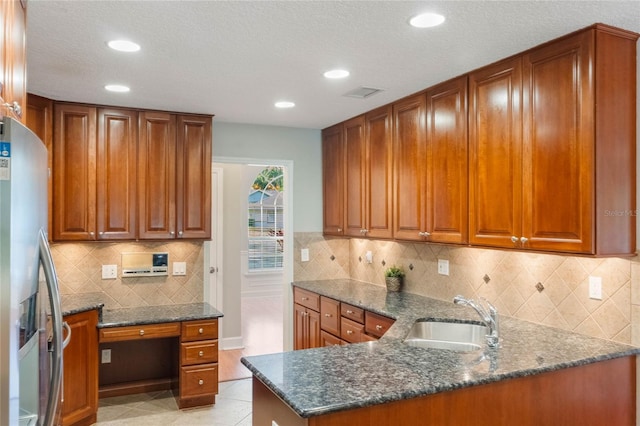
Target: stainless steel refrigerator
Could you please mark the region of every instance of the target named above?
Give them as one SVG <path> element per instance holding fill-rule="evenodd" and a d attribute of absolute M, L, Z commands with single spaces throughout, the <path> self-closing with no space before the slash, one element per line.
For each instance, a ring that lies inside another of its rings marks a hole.
<path fill-rule="evenodd" d="M 63 328 L 57 279 L 46 236 L 47 218 L 47 182 L 49 174 L 47 163 L 47 151 L 43 143 L 28 129 L 18 121 L 5 117 L 0 117 L 0 425 L 56 425 L 57 411 L 60 406 L 62 374 Z"/>

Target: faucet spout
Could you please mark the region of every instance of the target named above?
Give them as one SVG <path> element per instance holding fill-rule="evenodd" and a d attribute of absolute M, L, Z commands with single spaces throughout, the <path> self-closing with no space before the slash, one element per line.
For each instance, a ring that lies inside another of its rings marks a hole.
<path fill-rule="evenodd" d="M 487 304 L 486 309 L 481 303 L 477 303 L 472 299 L 467 299 L 460 295 L 456 295 L 453 300 L 454 303 L 464 306 L 468 306 L 474 309 L 481 318 L 485 325 L 489 328 L 489 332 L 486 336 L 487 345 L 492 348 L 497 348 L 499 345 L 499 322 L 497 309 L 489 302 L 483 298 L 481 299 Z"/>

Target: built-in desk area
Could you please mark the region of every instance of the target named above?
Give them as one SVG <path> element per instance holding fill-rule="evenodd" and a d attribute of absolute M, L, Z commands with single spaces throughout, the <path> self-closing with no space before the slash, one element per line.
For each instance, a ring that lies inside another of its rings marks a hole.
<path fill-rule="evenodd" d="M 63 312 L 65 319 L 71 323 L 73 332 L 70 345 L 65 351 L 65 410 L 68 414 L 63 416 L 63 425 L 87 425 L 95 422 L 98 398 L 170 389 L 174 390 L 179 408 L 186 408 L 214 404 L 218 388 L 218 319 L 224 315 L 207 303 L 111 309 L 103 309 L 103 304 L 85 295 L 79 298 L 63 298 Z"/>

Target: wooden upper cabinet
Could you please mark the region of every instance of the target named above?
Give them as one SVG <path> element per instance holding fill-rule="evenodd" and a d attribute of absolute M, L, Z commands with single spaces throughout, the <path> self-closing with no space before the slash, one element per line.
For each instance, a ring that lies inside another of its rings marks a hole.
<path fill-rule="evenodd" d="M 366 174 L 364 178 L 365 186 L 365 212 L 366 236 L 374 238 L 391 238 L 393 234 L 393 202 L 392 198 L 393 190 L 393 136 L 392 127 L 393 111 L 391 106 L 384 106 L 365 114 L 366 163 Z"/>
<path fill-rule="evenodd" d="M 523 229 L 520 235 L 523 246 L 535 249 L 593 253 L 594 186 L 594 98 L 592 72 L 590 64 L 593 58 L 593 32 L 589 31 L 534 50 L 524 56 L 524 76 L 523 99 L 524 116 L 523 147 Z"/>
<path fill-rule="evenodd" d="M 365 203 L 365 191 L 366 147 L 364 131 L 364 116 L 359 116 L 343 123 L 343 141 L 345 152 L 345 165 L 344 169 L 346 190 L 345 199 L 345 228 L 344 235 L 360 237 L 366 236 L 365 212 L 366 208 Z"/>
<path fill-rule="evenodd" d="M 176 194 L 177 226 L 177 238 L 211 239 L 211 203 L 212 121 L 210 116 L 178 116 L 177 123 L 177 147 L 176 170 L 177 177 Z"/>
<path fill-rule="evenodd" d="M 2 22 L 2 29 L 0 33 L 0 57 L 2 61 L 0 80 L 2 87 L 0 94 L 1 115 L 6 115 L 14 117 L 26 124 L 27 109 L 26 104 L 27 97 L 26 90 L 26 11 L 21 0 L 3 0 L 0 5 L 0 18 Z M 4 107 L 5 103 L 11 104 L 11 108 Z"/>
<path fill-rule="evenodd" d="M 345 218 L 344 212 L 345 180 L 345 152 L 343 140 L 343 128 L 342 124 L 338 124 L 322 131 L 322 161 L 323 183 L 323 233 L 326 235 L 335 235 L 340 236 L 344 235 Z"/>
<path fill-rule="evenodd" d="M 55 104 L 54 109 L 53 175 L 53 240 L 96 240 L 96 108 L 87 106 L 68 104 Z"/>
<path fill-rule="evenodd" d="M 521 106 L 522 76 L 522 58 L 515 58 L 486 67 L 469 74 L 469 239 L 470 244 L 505 247 L 515 247 L 512 238 L 518 239 L 521 235 L 522 201 L 522 110 Z"/>
<path fill-rule="evenodd" d="M 428 241 L 450 243 L 466 243 L 468 239 L 468 159 L 467 108 L 467 77 L 464 76 L 437 86 L 426 91 L 426 143 L 427 149 L 426 182 L 425 232 L 430 234 L 426 237 Z"/>
<path fill-rule="evenodd" d="M 393 207 L 393 236 L 398 239 L 423 241 L 425 234 L 425 228 L 424 207 L 426 199 L 425 189 L 426 145 L 425 119 L 426 115 L 426 99 L 423 93 L 394 103 L 393 108 L 394 133 L 393 138 Z"/>
<path fill-rule="evenodd" d="M 141 112 L 139 116 L 138 173 L 139 239 L 168 239 L 175 238 L 176 229 L 176 118 L 173 114 L 158 112 Z"/>
<path fill-rule="evenodd" d="M 99 240 L 133 240 L 136 236 L 136 207 L 137 195 L 136 188 L 138 111 L 119 109 L 100 109 L 98 111 L 97 166 L 97 228 Z"/>

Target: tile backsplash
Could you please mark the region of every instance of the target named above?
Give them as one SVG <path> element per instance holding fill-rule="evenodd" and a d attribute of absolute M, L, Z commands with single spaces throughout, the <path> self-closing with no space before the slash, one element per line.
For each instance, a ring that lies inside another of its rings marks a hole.
<path fill-rule="evenodd" d="M 451 300 L 458 294 L 473 298 L 484 297 L 495 305 L 501 314 L 624 343 L 640 344 L 640 332 L 632 324 L 640 322 L 640 263 L 634 258 L 598 258 L 485 249 L 433 244 L 360 239 L 324 238 L 321 233 L 297 233 L 294 237 L 294 280 L 310 280 L 336 278 L 349 278 L 384 286 L 384 270 L 391 265 L 401 266 L 407 272 L 402 290 L 442 300 Z M 602 300 L 589 299 L 589 276 L 602 277 Z M 437 259 L 448 259 L 450 276 L 438 275 Z M 310 262 L 300 262 L 300 248 L 309 248 Z M 374 255 L 372 264 L 365 261 L 368 250 Z"/>
<path fill-rule="evenodd" d="M 116 243 L 62 243 L 52 244 L 52 254 L 60 284 L 61 295 L 87 293 L 102 293 L 106 308 L 116 308 L 201 302 L 203 298 L 204 267 L 203 260 L 203 242 L 178 242 Z M 149 277 L 122 278 L 121 254 L 125 252 L 169 252 L 169 276 Z M 118 279 L 102 279 L 102 265 L 113 264 L 118 265 Z M 185 276 L 172 276 L 172 262 L 186 262 L 187 267 Z"/>

